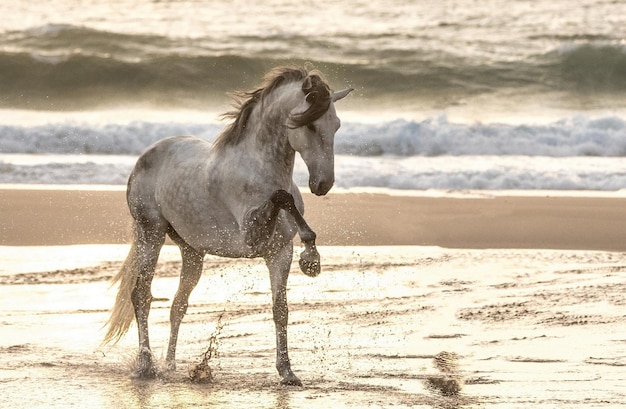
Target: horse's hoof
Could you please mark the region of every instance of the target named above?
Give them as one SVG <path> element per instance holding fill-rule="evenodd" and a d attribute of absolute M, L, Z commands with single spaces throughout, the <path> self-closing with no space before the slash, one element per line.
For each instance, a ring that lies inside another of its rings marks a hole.
<path fill-rule="evenodd" d="M 171 372 L 172 372 L 176 370 L 176 365 L 175 361 L 171 361 L 167 362 L 167 370 Z"/>
<path fill-rule="evenodd" d="M 145 348 L 140 351 L 137 360 L 137 369 L 135 373 L 135 377 L 142 379 L 153 379 L 157 377 L 157 372 L 153 364 L 152 354 L 149 349 Z"/>
<path fill-rule="evenodd" d="M 303 259 L 300 259 L 299 263 L 301 271 L 306 275 L 311 277 L 315 277 L 319 275 L 321 271 L 321 267 L 319 262 L 309 262 Z"/>
<path fill-rule="evenodd" d="M 290 386 L 295 386 L 302 387 L 303 385 L 299 378 L 292 373 L 283 378 L 281 381 L 281 385 Z"/>
<path fill-rule="evenodd" d="M 308 276 L 315 277 L 319 275 L 321 271 L 320 254 L 315 250 L 304 249 L 300 256 L 299 265 L 302 272 Z"/>
<path fill-rule="evenodd" d="M 142 369 L 144 370 L 139 370 L 134 374 L 135 376 L 133 377 L 140 379 L 147 379 L 145 380 L 155 379 L 157 376 L 157 371 L 152 367 L 153 368 Z"/>

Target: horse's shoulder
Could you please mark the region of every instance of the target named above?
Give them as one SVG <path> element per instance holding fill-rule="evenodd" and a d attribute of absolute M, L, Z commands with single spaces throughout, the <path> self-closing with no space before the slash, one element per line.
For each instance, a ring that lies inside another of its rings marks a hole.
<path fill-rule="evenodd" d="M 162 163 L 168 159 L 172 159 L 177 156 L 189 157 L 189 153 L 198 153 L 204 150 L 209 151 L 210 147 L 210 143 L 205 140 L 195 136 L 174 136 L 159 140 L 144 151 L 138 159 L 135 166 L 136 171 L 146 170 L 154 166 Z"/>

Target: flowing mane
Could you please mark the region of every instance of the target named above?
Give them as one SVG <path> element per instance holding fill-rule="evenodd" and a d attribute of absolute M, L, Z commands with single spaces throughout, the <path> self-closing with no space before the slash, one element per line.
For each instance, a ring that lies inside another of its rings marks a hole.
<path fill-rule="evenodd" d="M 278 87 L 288 83 L 310 79 L 303 82 L 302 90 L 311 106 L 304 112 L 298 115 L 290 117 L 290 125 L 295 128 L 309 124 L 319 118 L 328 110 L 331 101 L 330 88 L 317 71 L 309 71 L 303 68 L 277 67 L 266 74 L 261 87 L 255 90 L 244 92 L 237 92 L 233 94 L 235 110 L 223 114 L 221 118 L 234 119 L 216 139 L 213 145 L 213 149 L 221 149 L 227 146 L 236 146 L 241 140 L 253 109 Z"/>

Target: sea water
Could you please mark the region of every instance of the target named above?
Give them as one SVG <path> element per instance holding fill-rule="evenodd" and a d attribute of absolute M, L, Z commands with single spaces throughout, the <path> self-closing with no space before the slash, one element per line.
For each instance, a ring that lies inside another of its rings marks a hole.
<path fill-rule="evenodd" d="M 336 136 L 336 185 L 341 188 L 444 189 L 528 189 L 618 191 L 626 187 L 626 57 L 626 3 L 598 0 L 505 1 L 367 2 L 357 0 L 304 2 L 272 1 L 253 4 L 224 1 L 94 1 L 64 0 L 40 3 L 9 1 L 0 4 L 0 117 L 0 183 L 75 184 L 124 184 L 138 155 L 149 145 L 166 136 L 190 134 L 212 141 L 225 126 L 218 114 L 231 110 L 226 92 L 256 87 L 265 71 L 276 65 L 309 63 L 322 71 L 334 89 L 353 86 L 357 91 L 336 105 L 343 124 Z M 298 161 L 294 177 L 299 186 L 307 186 L 306 167 Z"/>

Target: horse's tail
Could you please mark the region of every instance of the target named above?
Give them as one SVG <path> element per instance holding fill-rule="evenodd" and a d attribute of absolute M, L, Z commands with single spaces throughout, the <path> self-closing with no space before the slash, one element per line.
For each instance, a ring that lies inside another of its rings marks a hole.
<path fill-rule="evenodd" d="M 109 327 L 102 343 L 104 345 L 111 343 L 115 344 L 127 333 L 135 317 L 134 308 L 132 303 L 131 296 L 136 284 L 140 269 L 139 266 L 137 245 L 134 239 L 129 252 L 129 253 L 120 270 L 112 281 L 112 285 L 119 281 L 120 283 L 115 303 L 111 311 L 111 315 L 106 325 Z"/>

